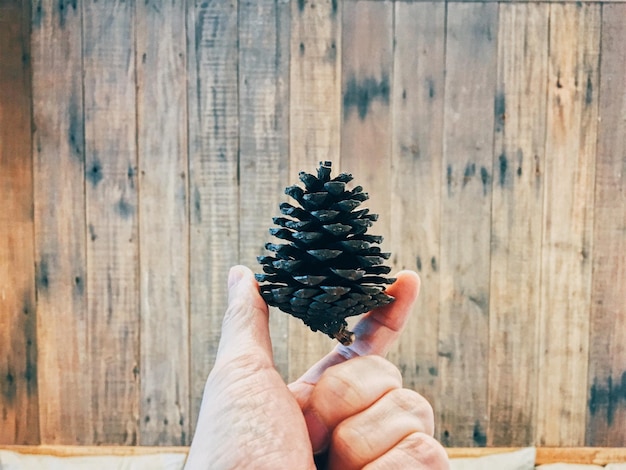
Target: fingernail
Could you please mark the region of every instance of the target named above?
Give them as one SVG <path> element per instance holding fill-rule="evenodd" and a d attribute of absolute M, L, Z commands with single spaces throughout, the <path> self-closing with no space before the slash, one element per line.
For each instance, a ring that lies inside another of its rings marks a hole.
<path fill-rule="evenodd" d="M 314 455 L 325 451 L 328 446 L 329 437 L 329 433 L 327 428 L 317 414 L 309 410 L 304 413 L 304 417 L 307 427 Z"/>
<path fill-rule="evenodd" d="M 230 269 L 228 279 L 228 288 L 230 289 L 237 285 L 239 282 L 243 277 L 243 271 L 237 266 L 235 266 Z"/>

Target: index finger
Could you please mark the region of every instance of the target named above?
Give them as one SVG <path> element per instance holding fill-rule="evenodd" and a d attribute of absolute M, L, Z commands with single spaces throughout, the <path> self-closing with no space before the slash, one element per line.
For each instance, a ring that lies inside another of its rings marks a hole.
<path fill-rule="evenodd" d="M 390 295 L 395 297 L 395 301 L 385 306 L 374 309 L 365 315 L 357 324 L 354 329 L 356 340 L 349 347 L 339 344 L 327 355 L 315 364 L 297 380 L 289 386 L 299 402 L 303 402 L 326 369 L 354 357 L 374 354 L 384 356 L 400 335 L 405 326 L 413 306 L 419 294 L 420 280 L 418 274 L 412 271 L 402 271 L 397 274 L 397 280 L 385 291 Z"/>

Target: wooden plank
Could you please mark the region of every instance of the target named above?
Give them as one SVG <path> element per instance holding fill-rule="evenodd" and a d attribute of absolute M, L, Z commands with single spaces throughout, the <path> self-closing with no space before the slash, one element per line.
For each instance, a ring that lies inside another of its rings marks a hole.
<path fill-rule="evenodd" d="M 289 95 L 289 54 L 290 6 L 288 2 L 276 2 L 272 0 L 262 0 L 255 2 L 242 2 L 239 6 L 239 65 L 240 175 L 240 203 L 239 207 L 240 231 L 239 249 L 241 262 L 260 272 L 257 256 L 267 254 L 264 245 L 270 238 L 267 230 L 272 224 L 272 217 L 279 215 L 279 203 L 285 200 L 284 188 L 289 184 L 287 180 L 289 165 L 288 153 L 289 147 L 288 101 Z M 274 363 L 284 379 L 288 377 L 288 316 L 273 309 L 270 319 L 270 326 L 274 349 Z"/>
<path fill-rule="evenodd" d="M 333 161 L 332 175 L 340 174 L 341 86 L 340 69 L 341 53 L 341 12 L 336 1 L 325 0 L 320 2 L 291 2 L 291 31 L 290 94 L 289 100 L 290 118 L 289 184 L 302 184 L 297 177 L 300 171 L 315 173 L 320 161 Z M 295 380 L 332 347 L 334 341 L 322 334 L 313 334 L 299 319 L 289 318 L 289 381 Z"/>
<path fill-rule="evenodd" d="M 117 445 L 109 446 L 104 445 L 100 446 L 76 445 L 0 445 L 0 450 L 6 450 L 27 455 L 41 455 L 59 457 L 102 456 L 125 456 L 130 457 L 134 456 L 151 455 L 170 453 L 188 453 L 190 447 L 184 446 L 121 446 Z"/>
<path fill-rule="evenodd" d="M 239 259 L 238 169 L 239 135 L 238 131 L 237 16 L 237 1 L 225 2 L 196 2 L 188 6 L 187 34 L 188 38 L 188 91 L 190 232 L 189 261 L 190 349 L 191 354 L 190 381 L 192 431 L 195 426 L 205 382 L 217 352 L 222 320 L 227 304 L 226 280 L 229 267 L 236 264 Z"/>
<path fill-rule="evenodd" d="M 586 444 L 601 446 L 626 446 L 626 306 L 624 300 L 626 289 L 626 119 L 626 48 L 626 5 L 604 5 L 602 9 L 602 53 L 599 93 L 599 126 L 596 164 L 593 248 L 593 274 L 591 294 L 591 325 L 588 386 L 589 390 L 589 405 L 587 416 Z"/>
<path fill-rule="evenodd" d="M 37 293 L 38 377 L 41 400 L 40 411 L 41 441 L 46 444 L 83 444 L 91 442 L 91 382 L 84 379 L 91 373 L 88 358 L 88 329 L 86 284 L 85 163 L 83 120 L 81 10 L 70 6 L 62 10 L 57 2 L 43 0 L 35 9 L 32 22 L 34 123 L 35 239 L 38 276 Z"/>
<path fill-rule="evenodd" d="M 444 73 L 445 47 L 445 4 L 430 2 L 426 3 L 395 3 L 395 28 L 394 73 L 392 89 L 392 110 L 391 225 L 389 244 L 394 252 L 391 260 L 395 269 L 412 269 L 419 273 L 423 286 L 416 306 L 403 335 L 389 357 L 402 371 L 405 386 L 416 389 L 437 408 L 438 366 L 437 342 L 440 305 L 439 278 L 440 248 L 441 160 L 443 137 Z"/>
<path fill-rule="evenodd" d="M 533 445 L 535 433 L 535 392 L 537 388 L 538 338 L 538 314 L 540 306 L 540 283 L 542 222 L 544 149 L 545 138 L 547 57 L 549 6 L 536 4 L 501 4 L 499 14 L 498 51 L 498 82 L 494 105 L 495 120 L 494 171 L 491 228 L 491 252 L 489 346 L 488 445 Z"/>
<path fill-rule="evenodd" d="M 364 190 L 370 194 L 370 199 L 362 206 L 381 216 L 371 229 L 371 233 L 386 237 L 382 245 L 383 251 L 389 251 L 390 216 L 391 138 L 391 111 L 390 107 L 393 59 L 393 3 L 389 1 L 372 2 L 359 0 L 348 0 L 342 3 L 342 93 L 343 119 L 341 131 L 341 170 L 355 175 L 354 184 L 363 186 Z"/>
<path fill-rule="evenodd" d="M 139 357 L 139 309 L 137 199 L 137 161 L 135 104 L 134 3 L 121 1 L 101 2 L 94 0 L 83 3 L 83 42 L 86 179 L 86 206 L 88 234 L 87 248 L 88 349 L 92 395 L 92 431 L 86 443 L 132 445 L 138 443 Z"/>
<path fill-rule="evenodd" d="M 486 446 L 487 417 L 488 353 L 490 229 L 492 182 L 492 161 L 494 116 L 493 107 L 496 73 L 498 8 L 496 4 L 448 4 L 447 27 L 443 170 L 442 181 L 441 252 L 441 309 L 439 335 L 439 370 L 440 376 L 439 437 L 446 446 Z"/>
<path fill-rule="evenodd" d="M 31 117 L 32 100 L 30 70 L 30 2 L 17 0 L 0 3 L 0 193 L 2 204 L 0 215 L 0 444 L 39 444 L 37 356 L 33 230 L 33 199 Z"/>
<path fill-rule="evenodd" d="M 589 337 L 591 270 L 591 237 L 592 233 L 597 105 L 600 10 L 598 5 L 553 5 L 550 11 L 550 35 L 546 153 L 544 173 L 544 225 L 542 247 L 540 332 L 540 355 L 537 402 L 537 441 L 540 445 L 555 446 L 575 446 L 584 443 Z"/>
<path fill-rule="evenodd" d="M 187 166 L 186 51 L 185 10 L 184 3 L 147 1 L 137 3 L 136 57 L 137 61 L 137 92 L 138 162 L 140 194 L 139 204 L 141 319 L 140 379 L 141 387 L 139 442 L 143 445 L 186 445 L 189 440 L 189 359 L 188 273 Z"/>
<path fill-rule="evenodd" d="M 552 464 L 561 462 L 568 463 L 576 463 L 596 465 L 606 465 L 612 463 L 626 462 L 626 448 L 590 447 L 539 447 L 537 450 L 536 462 L 538 465 L 543 464 Z"/>

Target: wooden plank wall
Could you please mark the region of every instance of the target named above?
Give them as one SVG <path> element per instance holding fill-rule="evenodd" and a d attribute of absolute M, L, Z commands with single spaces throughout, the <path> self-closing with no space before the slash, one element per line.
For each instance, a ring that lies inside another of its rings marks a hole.
<path fill-rule="evenodd" d="M 394 269 L 416 269 L 422 278 L 422 293 L 405 334 L 388 356 L 404 374 L 406 385 L 423 393 L 435 406 L 438 436 L 447 446 L 626 446 L 626 2 L 422 2 L 379 0 L 52 1 L 0 0 L 0 444 L 57 444 L 188 445 L 193 434 L 204 382 L 215 355 L 225 300 L 226 273 L 233 263 L 256 264 L 286 186 L 296 182 L 299 170 L 313 171 L 320 160 L 333 160 L 335 169 L 351 172 L 371 196 L 369 206 L 381 216 L 374 230 L 382 235 Z M 286 380 L 294 379 L 333 344 L 272 309 L 271 327 L 277 367 Z"/>

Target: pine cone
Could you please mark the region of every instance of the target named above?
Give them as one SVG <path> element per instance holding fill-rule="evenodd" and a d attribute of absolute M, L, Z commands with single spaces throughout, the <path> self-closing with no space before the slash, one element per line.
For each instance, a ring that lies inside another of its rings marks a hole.
<path fill-rule="evenodd" d="M 285 188 L 285 193 L 297 201 L 300 208 L 283 202 L 280 206 L 280 212 L 287 217 L 276 217 L 272 220 L 279 228 L 270 228 L 270 234 L 288 243 L 282 244 L 267 243 L 264 247 L 274 255 L 258 257 L 265 273 L 255 275 L 261 286 L 261 293 L 266 302 L 300 319 L 314 331 L 320 331 L 348 346 L 354 339 L 354 334 L 346 329 L 346 317 L 364 313 L 376 307 L 391 303 L 394 299 L 385 292 L 385 284 L 391 284 L 395 279 L 384 277 L 392 269 L 382 264 L 391 254 L 381 252 L 380 248 L 372 245 L 381 243 L 383 237 L 366 234 L 368 229 L 378 217 L 367 209 L 355 210 L 361 203 L 369 198 L 360 185 L 349 191 L 345 185 L 354 178 L 345 172 L 330 180 L 331 162 L 321 162 L 316 176 L 301 171 L 299 177 L 306 189 L 296 185 Z"/>

